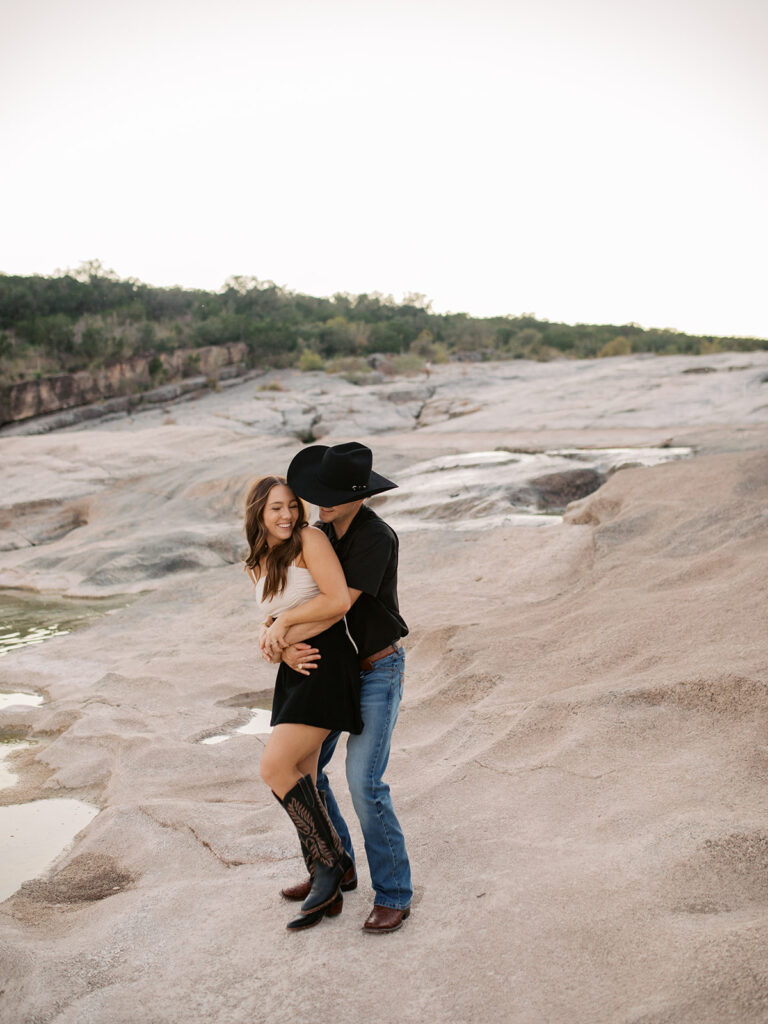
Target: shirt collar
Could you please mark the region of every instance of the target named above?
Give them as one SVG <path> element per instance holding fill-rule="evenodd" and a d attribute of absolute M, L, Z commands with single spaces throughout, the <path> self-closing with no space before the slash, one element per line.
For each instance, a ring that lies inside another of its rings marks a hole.
<path fill-rule="evenodd" d="M 341 538 L 337 538 L 333 530 L 334 545 L 339 545 L 345 542 L 366 522 L 375 516 L 375 512 L 363 504 L 351 522 L 346 532 Z"/>

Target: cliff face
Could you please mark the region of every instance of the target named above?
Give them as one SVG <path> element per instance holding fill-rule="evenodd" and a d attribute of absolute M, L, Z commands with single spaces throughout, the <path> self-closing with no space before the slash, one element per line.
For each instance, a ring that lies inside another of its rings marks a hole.
<path fill-rule="evenodd" d="M 0 390 L 0 424 L 17 421 L 95 402 L 103 399 L 131 394 L 150 387 L 159 381 L 149 372 L 153 356 L 140 356 L 92 371 L 83 371 L 9 385 Z M 156 356 L 162 364 L 162 376 L 164 380 L 172 380 L 191 375 L 217 376 L 222 367 L 245 362 L 247 348 L 244 343 L 231 344 L 193 349 L 182 349 Z"/>

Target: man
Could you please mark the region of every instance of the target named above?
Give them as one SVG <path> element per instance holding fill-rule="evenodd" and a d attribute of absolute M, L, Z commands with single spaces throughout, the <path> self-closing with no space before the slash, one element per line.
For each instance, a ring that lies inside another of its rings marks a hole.
<path fill-rule="evenodd" d="M 404 654 L 400 641 L 409 631 L 399 612 L 397 589 L 398 541 L 395 531 L 362 502 L 364 498 L 398 486 L 372 470 L 372 453 L 365 445 L 354 442 L 329 447 L 318 444 L 304 449 L 293 459 L 287 473 L 288 484 L 295 494 L 319 507 L 320 528 L 327 534 L 340 560 L 348 584 L 351 607 L 346 617 L 348 630 L 357 647 L 361 670 L 361 710 L 364 728 L 360 735 L 348 735 L 346 773 L 355 812 L 360 820 L 375 898 L 374 907 L 363 927 L 366 932 L 384 933 L 396 930 L 409 915 L 412 892 L 410 867 L 402 830 L 395 813 L 388 785 L 383 780 L 403 690 Z M 290 627 L 282 659 L 301 674 L 309 674 L 320 654 L 304 641 L 332 624 L 328 621 Z M 334 752 L 340 735 L 337 731 L 326 739 L 320 757 L 317 786 L 326 801 L 328 812 L 349 856 L 354 860 L 352 841 L 324 771 Z M 282 891 L 287 899 L 305 899 L 310 879 Z M 358 885 L 354 867 L 343 877 L 341 888 L 348 891 Z"/>

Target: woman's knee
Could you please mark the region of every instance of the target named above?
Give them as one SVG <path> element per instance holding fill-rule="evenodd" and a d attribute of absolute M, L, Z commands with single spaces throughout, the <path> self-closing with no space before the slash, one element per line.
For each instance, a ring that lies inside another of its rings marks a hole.
<path fill-rule="evenodd" d="M 269 750 L 265 749 L 262 754 L 259 768 L 260 776 L 263 782 L 272 789 L 282 774 L 285 766 L 281 765 L 280 759 L 274 756 Z"/>

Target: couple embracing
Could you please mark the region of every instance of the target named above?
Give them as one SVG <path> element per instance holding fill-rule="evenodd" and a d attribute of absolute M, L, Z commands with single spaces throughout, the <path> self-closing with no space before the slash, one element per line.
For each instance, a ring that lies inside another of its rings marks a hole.
<path fill-rule="evenodd" d="M 394 532 L 363 500 L 397 486 L 372 469 L 372 453 L 366 446 L 355 442 L 333 446 L 311 445 L 293 458 L 286 477 L 267 476 L 253 484 L 246 502 L 245 527 L 250 550 L 245 565 L 256 587 L 263 624 L 259 641 L 263 657 L 279 663 L 271 722 L 273 728 L 262 755 L 259 772 L 296 827 L 309 877 L 281 892 L 285 898 L 302 902 L 299 915 L 286 926 L 300 931 L 342 911 L 343 893 L 358 886 L 352 841 L 324 772 L 342 732 L 348 732 L 346 772 L 353 805 L 360 822 L 375 897 L 374 906 L 362 929 L 370 933 L 394 932 L 409 915 L 412 892 L 409 859 L 388 786 L 383 780 L 403 689 L 404 655 L 400 639 L 409 632 L 399 612 L 397 592 L 398 539 Z M 303 499 L 319 507 L 319 527 L 309 527 Z"/>

